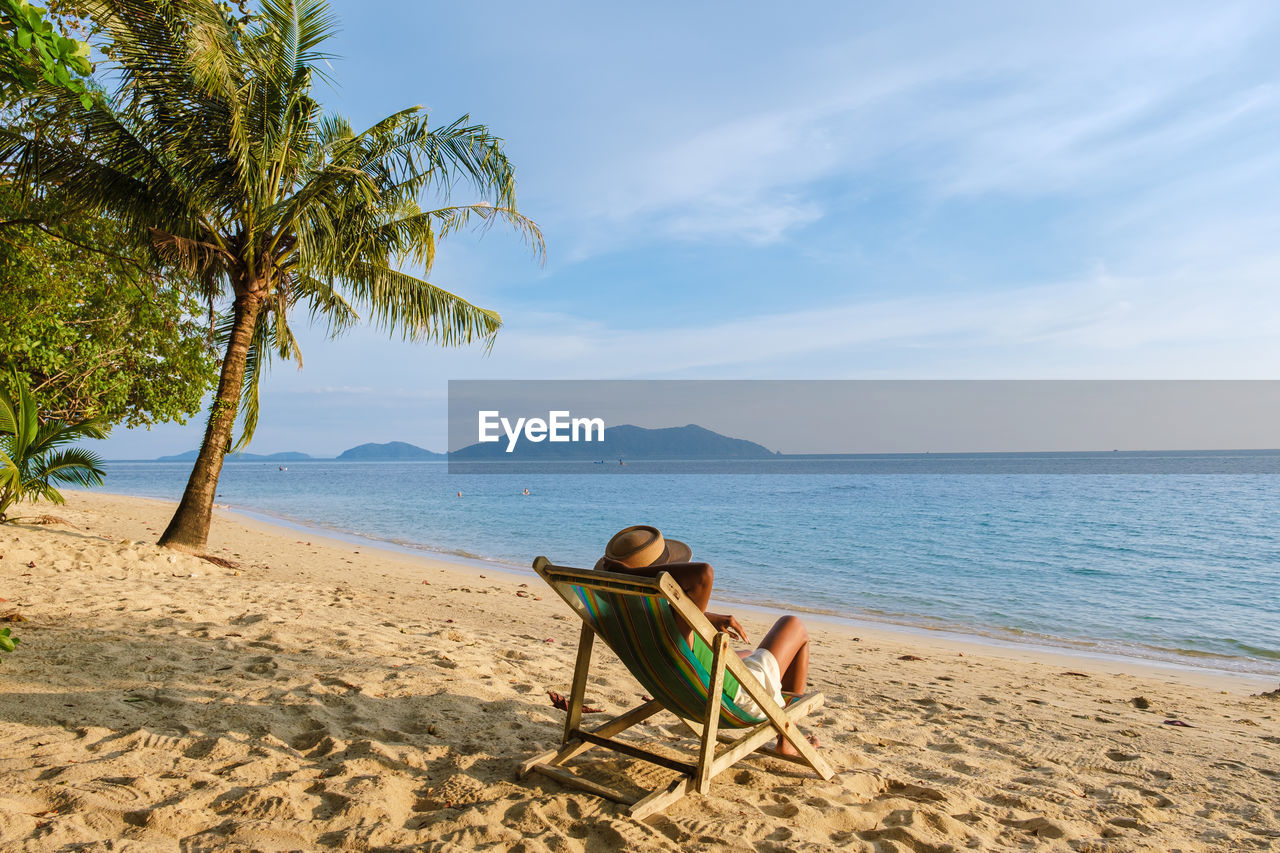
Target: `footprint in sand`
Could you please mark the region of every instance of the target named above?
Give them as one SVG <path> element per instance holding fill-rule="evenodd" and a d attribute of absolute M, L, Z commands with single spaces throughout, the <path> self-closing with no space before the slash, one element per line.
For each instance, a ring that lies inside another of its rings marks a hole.
<path fill-rule="evenodd" d="M 800 810 L 794 803 L 788 802 L 780 803 L 780 804 L 765 806 L 761 809 L 764 813 L 776 818 L 785 819 L 789 819 L 794 817 L 798 814 Z"/>
<path fill-rule="evenodd" d="M 278 665 L 272 656 L 258 656 L 250 659 L 244 668 L 247 672 L 260 675 L 265 675 L 273 672 L 278 669 Z"/>

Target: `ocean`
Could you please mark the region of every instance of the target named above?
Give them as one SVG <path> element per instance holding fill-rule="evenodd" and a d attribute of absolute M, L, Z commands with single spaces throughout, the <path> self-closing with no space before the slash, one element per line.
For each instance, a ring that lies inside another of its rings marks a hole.
<path fill-rule="evenodd" d="M 441 462 L 287 462 L 228 462 L 223 471 L 217 500 L 231 509 L 425 553 L 524 570 L 538 554 L 564 565 L 591 566 L 614 531 L 634 523 L 652 524 L 692 547 L 694 557 L 715 566 L 717 599 L 989 638 L 1245 673 L 1280 674 L 1280 478 L 1269 472 L 1280 465 L 1280 454 L 1165 454 L 931 455 L 861 458 L 826 464 L 773 460 L 688 466 L 630 460 L 627 466 L 559 463 L 494 474 L 450 474 Z M 177 500 L 191 463 L 108 462 L 104 491 Z"/>

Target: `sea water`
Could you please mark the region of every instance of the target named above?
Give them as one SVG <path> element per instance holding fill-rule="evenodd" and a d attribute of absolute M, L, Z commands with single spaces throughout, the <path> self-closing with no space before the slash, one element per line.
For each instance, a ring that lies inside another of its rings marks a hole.
<path fill-rule="evenodd" d="M 695 473 L 663 463 L 533 466 L 514 474 L 450 474 L 444 462 L 353 462 L 227 463 L 216 499 L 231 508 L 411 549 L 524 568 L 539 554 L 565 565 L 591 567 L 614 531 L 636 523 L 652 524 L 692 547 L 694 557 L 715 566 L 717 595 L 725 599 L 926 628 L 1246 672 L 1280 675 L 1280 477 L 1272 473 L 1184 473 L 1209 470 L 1259 471 L 1280 464 L 1280 457 L 1202 456 L 1105 459 L 1086 465 L 1058 457 L 911 457 L 863 459 L 843 467 L 783 462 L 702 464 Z M 104 491 L 177 500 L 191 463 L 110 462 Z"/>

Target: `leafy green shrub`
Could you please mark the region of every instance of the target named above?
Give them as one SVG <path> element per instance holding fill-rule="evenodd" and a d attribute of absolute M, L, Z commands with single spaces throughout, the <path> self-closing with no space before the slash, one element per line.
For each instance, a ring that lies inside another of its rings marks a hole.
<path fill-rule="evenodd" d="M 31 5 L 27 0 L 0 0 L 0 85 L 13 83 L 26 90 L 34 89 L 42 80 L 79 96 L 84 107 L 88 109 L 92 102 L 83 82 L 74 75 L 88 75 L 92 70 L 89 45 L 59 34 L 45 16 L 45 10 Z"/>
<path fill-rule="evenodd" d="M 102 439 L 106 434 L 97 420 L 73 422 L 53 419 L 40 423 L 36 404 L 26 385 L 14 379 L 19 389 L 16 402 L 9 393 L 0 390 L 0 524 L 5 520 L 7 511 L 12 504 L 25 500 L 32 502 L 43 499 L 62 505 L 65 501 L 54 484 L 71 484 L 85 487 L 102 484 L 104 475 L 100 456 L 81 448 L 65 446 L 85 438 Z"/>

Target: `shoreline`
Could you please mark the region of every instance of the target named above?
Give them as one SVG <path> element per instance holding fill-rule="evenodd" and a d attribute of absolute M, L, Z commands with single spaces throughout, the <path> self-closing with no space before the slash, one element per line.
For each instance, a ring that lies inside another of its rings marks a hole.
<path fill-rule="evenodd" d="M 901 621 L 860 616 L 846 616 L 789 602 L 756 601 L 718 593 L 715 600 L 776 617 L 790 612 L 850 634 L 883 632 L 900 636 L 903 641 L 917 640 L 938 648 L 955 648 L 981 653 L 1006 654 L 1021 661 L 1047 657 L 1067 664 L 1087 662 L 1117 673 L 1126 671 L 1181 676 L 1188 683 L 1212 686 L 1238 682 L 1244 686 L 1265 688 L 1280 680 L 1280 671 L 1267 672 L 1203 665 L 1178 659 L 1176 652 L 1161 650 L 1150 656 L 1079 647 L 1091 641 L 1075 641 L 1064 638 L 1021 639 L 999 629 L 988 629 L 990 633 L 977 626 L 933 626 L 911 622 L 907 616 Z M 285 531 L 301 532 L 336 542 L 360 545 L 407 557 L 454 564 L 458 566 L 501 572 L 526 581 L 536 577 L 530 566 L 521 566 L 494 558 L 434 550 L 428 547 L 409 545 L 262 511 L 226 504 L 216 504 L 214 512 L 224 512 L 233 517 Z M 101 494 L 123 498 L 154 501 L 172 506 L 177 502 L 162 499 L 96 491 L 79 492 L 86 495 Z M 1241 657 L 1227 659 L 1249 664 L 1253 659 Z M 1223 660 L 1217 656 L 1205 656 L 1205 660 Z"/>

